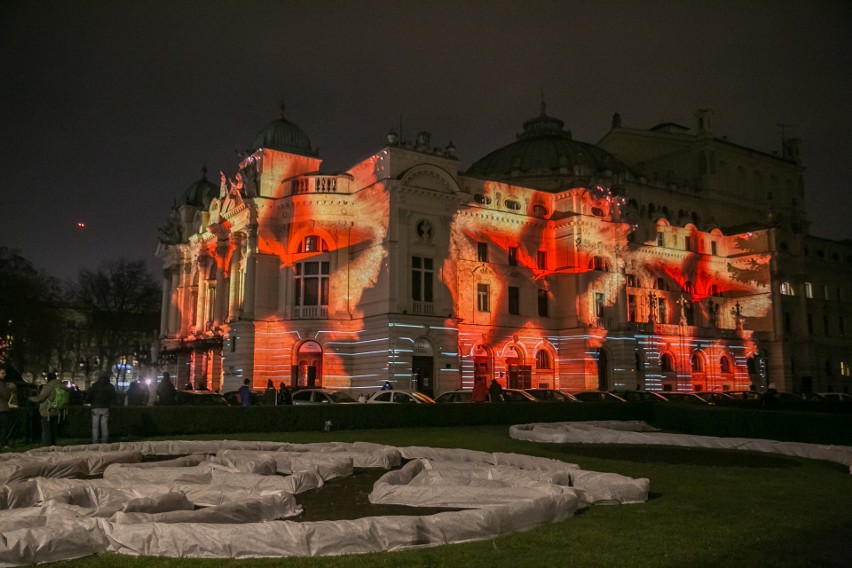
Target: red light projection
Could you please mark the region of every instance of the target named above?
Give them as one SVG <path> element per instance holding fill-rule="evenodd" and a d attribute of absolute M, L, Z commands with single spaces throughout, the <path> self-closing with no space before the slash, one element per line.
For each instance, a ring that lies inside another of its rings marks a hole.
<path fill-rule="evenodd" d="M 258 151 L 243 163 L 235 181 L 223 179 L 221 196 L 193 219 L 196 231 L 175 249 L 160 254 L 170 271 L 163 326 L 167 350 L 189 355 L 191 380 L 216 388 L 234 389 L 246 377 L 260 390 L 270 378 L 276 384 L 324 386 L 371 391 L 390 381 L 396 388 L 413 388 L 436 395 L 445 390 L 472 387 L 475 378 L 494 379 L 507 387 L 672 389 L 747 388 L 755 379 L 747 361 L 759 353 L 753 332 L 769 329 L 769 270 L 766 235 L 759 232 L 731 236 L 663 223 L 650 227 L 623 222 L 624 198 L 603 187 L 573 187 L 554 193 L 458 176 L 454 162 L 411 150 L 387 148 L 339 175 L 318 174 L 319 160 L 270 150 Z"/>

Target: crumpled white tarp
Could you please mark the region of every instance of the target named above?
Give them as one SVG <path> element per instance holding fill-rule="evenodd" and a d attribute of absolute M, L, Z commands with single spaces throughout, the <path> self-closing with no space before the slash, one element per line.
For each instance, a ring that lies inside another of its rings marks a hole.
<path fill-rule="evenodd" d="M 650 445 L 665 445 L 719 449 L 745 450 L 836 462 L 848 467 L 852 474 L 852 446 L 824 445 L 749 438 L 729 438 L 669 433 L 661 432 L 643 422 L 592 421 L 587 422 L 537 423 L 510 426 L 509 436 L 516 439 L 539 442 Z"/>
<path fill-rule="evenodd" d="M 213 558 L 279 557 L 370 552 L 484 539 L 570 518 L 578 508 L 600 502 L 629 502 L 647 499 L 647 481 L 581 470 L 577 465 L 532 456 L 414 447 L 400 449 L 377 444 L 357 443 L 298 444 L 227 441 L 165 441 L 38 449 L 22 454 L 4 454 L 0 468 L 11 480 L 0 487 L 0 565 L 19 565 L 74 558 L 106 551 L 137 555 Z M 412 461 L 377 480 L 371 498 L 378 502 L 463 508 L 427 516 L 368 517 L 343 521 L 295 522 L 288 519 L 301 513 L 295 494 L 319 487 L 327 480 L 352 475 L 354 468 L 373 467 L 389 469 L 401 464 L 403 454 Z M 144 457 L 160 459 L 168 455 L 173 459 L 141 462 Z"/>

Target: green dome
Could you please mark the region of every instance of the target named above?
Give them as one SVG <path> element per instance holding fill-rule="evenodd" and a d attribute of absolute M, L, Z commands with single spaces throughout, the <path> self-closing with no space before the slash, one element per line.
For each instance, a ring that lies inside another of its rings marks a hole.
<path fill-rule="evenodd" d="M 206 177 L 207 170 L 205 166 L 202 170 L 202 178 L 190 185 L 185 191 L 183 195 L 183 203 L 201 209 L 207 209 L 212 199 L 219 196 L 220 188 L 211 182 Z"/>
<path fill-rule="evenodd" d="M 539 116 L 526 121 L 523 126 L 523 132 L 517 135 L 517 141 L 492 152 L 474 163 L 466 172 L 469 176 L 498 180 L 523 180 L 534 183 L 535 178 L 551 178 L 555 176 L 582 179 L 599 176 L 607 172 L 613 174 L 622 172 L 625 168 L 616 158 L 604 150 L 592 144 L 574 140 L 570 132 L 565 130 L 563 121 L 546 115 L 542 104 L 542 111 Z"/>
<path fill-rule="evenodd" d="M 284 152 L 309 156 L 317 156 L 316 152 L 312 148 L 308 135 L 296 124 L 284 119 L 284 105 L 281 105 L 281 118 L 271 122 L 262 130 L 258 133 L 252 145 L 252 150 L 266 148 Z"/>

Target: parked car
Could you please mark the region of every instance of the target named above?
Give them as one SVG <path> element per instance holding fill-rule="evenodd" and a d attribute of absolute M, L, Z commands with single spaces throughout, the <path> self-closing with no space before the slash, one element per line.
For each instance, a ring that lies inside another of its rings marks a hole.
<path fill-rule="evenodd" d="M 574 397 L 583 402 L 627 402 L 624 398 L 612 393 L 604 391 L 583 391 L 571 393 Z"/>
<path fill-rule="evenodd" d="M 848 402 L 852 402 L 852 395 L 847 393 L 839 392 L 824 392 L 822 393 L 817 393 L 824 399 L 829 401 Z"/>
<path fill-rule="evenodd" d="M 417 404 L 434 404 L 435 400 L 422 393 L 414 391 L 407 391 L 391 390 L 389 391 L 380 391 L 373 394 L 367 399 L 366 403 L 390 404 L 397 403 L 408 404 L 412 403 Z"/>
<path fill-rule="evenodd" d="M 241 406 L 238 389 L 222 393 L 229 405 L 234 406 Z M 264 393 L 260 391 L 250 391 L 250 406 L 259 406 L 263 405 L 263 399 Z"/>
<path fill-rule="evenodd" d="M 662 394 L 671 402 L 704 405 L 715 405 L 715 403 L 702 397 L 695 393 L 679 392 L 673 392 L 667 391 Z"/>
<path fill-rule="evenodd" d="M 739 401 L 760 401 L 763 396 L 760 392 L 748 390 L 740 390 L 738 391 L 728 391 L 727 394 L 735 399 Z"/>
<path fill-rule="evenodd" d="M 320 388 L 308 388 L 295 391 L 292 396 L 294 405 L 312 405 L 327 404 L 350 403 L 357 403 L 357 401 L 345 391 Z"/>
<path fill-rule="evenodd" d="M 737 401 L 734 397 L 724 392 L 716 391 L 700 391 L 695 393 L 693 393 L 705 400 L 717 404 L 724 404 Z"/>
<path fill-rule="evenodd" d="M 651 391 L 631 390 L 623 390 L 621 391 L 609 391 L 613 394 L 629 402 L 668 402 L 668 399 L 660 393 Z"/>
<path fill-rule="evenodd" d="M 435 403 L 468 403 L 472 401 L 472 390 L 456 390 L 454 391 L 446 391 L 435 398 Z"/>
<path fill-rule="evenodd" d="M 175 402 L 179 405 L 206 406 L 227 406 L 229 405 L 225 397 L 220 394 L 211 391 L 201 390 L 184 390 L 177 393 Z"/>
<path fill-rule="evenodd" d="M 503 389 L 502 392 L 503 402 L 537 402 L 537 399 L 530 394 L 523 390 L 517 389 Z M 490 399 L 490 393 L 489 395 L 489 401 Z M 492 399 L 491 402 L 495 402 Z"/>
<path fill-rule="evenodd" d="M 556 389 L 526 389 L 526 392 L 535 398 L 536 400 L 544 402 L 581 402 L 574 396 Z"/>

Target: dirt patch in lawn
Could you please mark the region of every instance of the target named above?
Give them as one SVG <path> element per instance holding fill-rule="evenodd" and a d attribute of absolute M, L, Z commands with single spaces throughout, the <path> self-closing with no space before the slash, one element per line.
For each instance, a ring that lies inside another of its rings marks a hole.
<path fill-rule="evenodd" d="M 329 481 L 321 488 L 296 495 L 296 500 L 304 509 L 304 513 L 292 520 L 300 521 L 347 520 L 370 516 L 424 516 L 446 511 L 455 511 L 461 509 L 426 507 L 414 507 L 401 505 L 371 504 L 368 497 L 373 488 L 374 482 L 387 472 L 383 470 L 371 468 L 367 469 L 356 468 L 352 476 Z"/>

